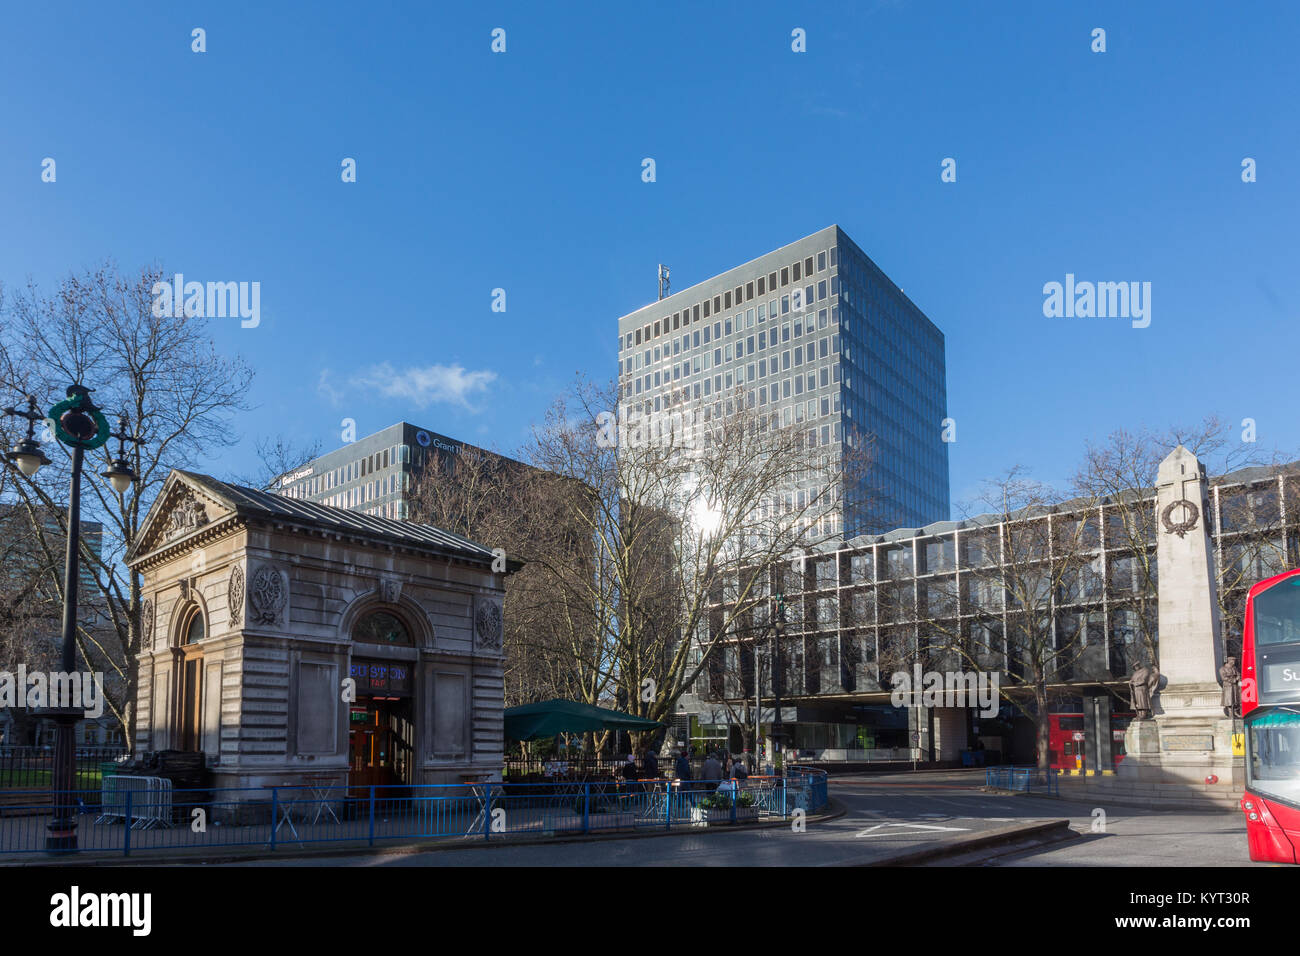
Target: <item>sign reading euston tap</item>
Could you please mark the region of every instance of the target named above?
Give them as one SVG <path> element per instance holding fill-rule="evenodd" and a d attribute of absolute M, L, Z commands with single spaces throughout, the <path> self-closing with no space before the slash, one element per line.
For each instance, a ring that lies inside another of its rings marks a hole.
<path fill-rule="evenodd" d="M 350 674 L 356 680 L 358 693 L 364 695 L 410 696 L 412 690 L 410 666 L 403 662 L 393 662 L 362 660 L 354 660 L 350 668 Z"/>

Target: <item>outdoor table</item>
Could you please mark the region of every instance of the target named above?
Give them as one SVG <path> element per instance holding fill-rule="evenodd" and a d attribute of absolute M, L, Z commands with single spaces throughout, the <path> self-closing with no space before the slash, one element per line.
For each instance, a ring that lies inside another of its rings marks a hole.
<path fill-rule="evenodd" d="M 316 802 L 315 813 L 311 822 L 314 824 L 318 822 L 322 814 L 327 814 L 332 817 L 335 823 L 341 823 L 329 802 L 330 795 L 335 786 L 342 786 L 336 783 L 336 774 L 331 773 L 304 774 L 304 780 L 312 795 L 312 800 Z"/>
<path fill-rule="evenodd" d="M 483 779 L 467 779 L 466 784 L 470 791 L 471 796 L 478 802 L 479 809 L 473 821 L 464 833 L 464 838 L 475 836 L 486 823 L 491 810 L 489 796 L 490 782 Z"/>
<path fill-rule="evenodd" d="M 291 809 L 294 801 L 287 801 L 278 804 L 280 815 L 280 820 L 276 824 L 273 831 L 272 840 L 278 832 L 280 828 L 287 823 L 295 838 L 301 842 L 301 838 L 291 818 Z M 270 788 L 274 791 L 278 788 Z"/>

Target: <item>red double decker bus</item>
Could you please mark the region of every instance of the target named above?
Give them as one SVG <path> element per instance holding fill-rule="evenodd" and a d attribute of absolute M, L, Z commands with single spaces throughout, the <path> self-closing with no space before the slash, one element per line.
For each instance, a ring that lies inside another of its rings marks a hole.
<path fill-rule="evenodd" d="M 1246 792 L 1239 804 L 1246 816 L 1250 859 L 1258 861 L 1298 863 L 1300 848 L 1300 570 L 1292 570 L 1255 584 L 1250 590 L 1245 607 L 1242 670 L 1242 705 L 1246 750 Z"/>
<path fill-rule="evenodd" d="M 1083 712 L 1050 714 L 1049 738 L 1050 766 L 1055 769 L 1075 771 L 1083 769 L 1087 763 L 1087 751 L 1085 741 L 1085 720 Z M 1130 713 L 1112 713 L 1109 730 L 1112 736 L 1112 757 L 1114 768 L 1118 767 L 1126 754 L 1125 745 L 1125 730 L 1136 714 Z"/>

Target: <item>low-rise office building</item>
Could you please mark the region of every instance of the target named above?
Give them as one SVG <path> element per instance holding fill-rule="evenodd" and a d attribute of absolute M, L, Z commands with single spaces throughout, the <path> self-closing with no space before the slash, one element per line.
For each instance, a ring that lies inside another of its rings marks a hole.
<path fill-rule="evenodd" d="M 1042 656 L 1054 714 L 1065 714 L 1060 757 L 1073 757 L 1082 738 L 1082 701 L 1100 696 L 1109 700 L 1119 757 L 1130 708 L 1128 679 L 1141 662 L 1159 657 L 1157 535 L 1187 531 L 1175 518 L 1158 512 L 1154 488 L 1122 501 L 1073 502 L 1011 523 L 1043 522 L 1045 531 L 1029 538 L 995 514 L 854 538 L 826 547 L 772 580 L 769 594 L 782 593 L 787 615 L 780 641 L 782 718 L 791 745 L 802 757 L 834 761 L 884 759 L 954 760 L 968 747 L 983 746 L 1021 763 L 1035 760 L 1034 730 L 1026 718 L 1008 704 L 995 719 L 981 719 L 972 707 L 896 707 L 891 699 L 894 672 L 973 670 L 999 671 L 1001 688 L 1025 700 L 1031 667 L 1016 636 L 1017 600 L 1006 579 L 1026 577 L 1024 554 L 1010 554 L 1009 541 L 1060 542 L 1059 529 L 1083 527 L 1068 558 L 1054 542 L 1044 559 L 1072 562 L 1072 574 L 1058 576 L 1031 610 L 1041 621 Z M 1210 536 L 1216 580 L 1198 582 L 1220 606 L 1220 643 L 1227 656 L 1239 655 L 1245 595 L 1253 583 L 1300 563 L 1300 462 L 1274 468 L 1250 468 L 1205 481 L 1204 502 L 1195 502 Z M 699 743 L 740 747 L 737 714 L 759 695 L 765 734 L 774 716 L 771 669 L 775 627 L 767 605 L 755 607 L 679 705 L 679 720 Z"/>

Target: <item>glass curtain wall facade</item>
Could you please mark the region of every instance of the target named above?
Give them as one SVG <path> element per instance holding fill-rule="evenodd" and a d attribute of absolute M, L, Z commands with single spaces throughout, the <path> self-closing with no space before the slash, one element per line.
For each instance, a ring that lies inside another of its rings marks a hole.
<path fill-rule="evenodd" d="M 810 454 L 838 454 L 872 434 L 876 443 L 873 468 L 839 493 L 839 503 L 820 532 L 847 536 L 944 519 L 949 515 L 947 447 L 941 438 L 946 407 L 943 333 L 835 225 L 620 318 L 618 345 L 621 424 L 640 424 L 648 440 L 675 415 L 701 416 L 703 421 L 730 414 L 738 401 L 781 425 L 805 429 Z"/>
<path fill-rule="evenodd" d="M 280 477 L 276 491 L 284 496 L 362 512 L 380 517 L 402 520 L 410 518 L 410 497 L 416 478 L 426 465 L 435 461 L 446 462 L 459 455 L 480 455 L 507 462 L 511 460 L 406 422 L 400 422 L 315 459 L 293 472 Z"/>

